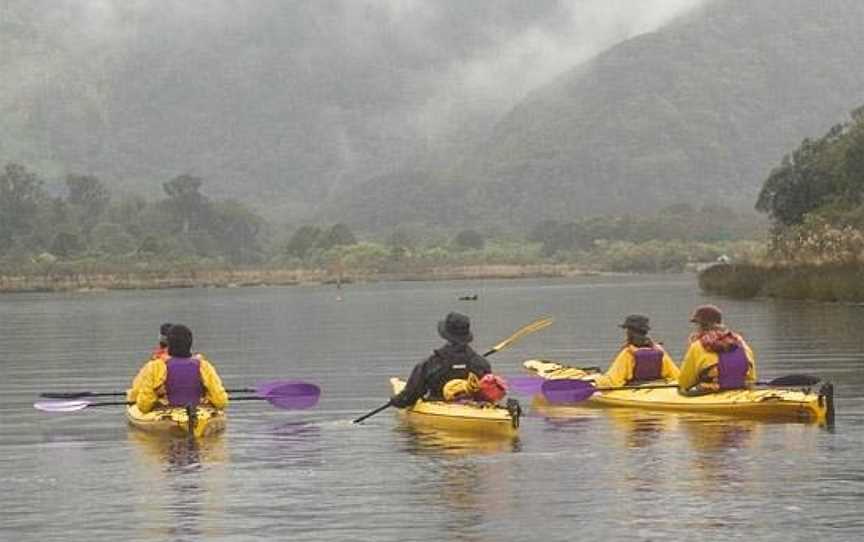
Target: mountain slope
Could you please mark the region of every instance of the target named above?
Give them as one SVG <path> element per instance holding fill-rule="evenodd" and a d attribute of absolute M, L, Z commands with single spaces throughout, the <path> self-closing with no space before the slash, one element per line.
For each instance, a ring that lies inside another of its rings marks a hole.
<path fill-rule="evenodd" d="M 490 137 L 459 162 L 453 157 L 435 171 L 441 185 L 466 185 L 467 206 L 480 222 L 523 227 L 545 218 L 565 219 L 580 215 L 646 210 L 678 202 L 716 202 L 751 209 L 761 183 L 775 164 L 805 137 L 821 134 L 831 125 L 846 119 L 850 110 L 864 102 L 864 31 L 864 2 L 845 0 L 814 2 L 807 0 L 717 0 L 656 32 L 635 37 L 611 49 L 532 94 L 498 123 Z M 372 200 L 385 209 L 403 208 L 406 202 L 389 199 L 390 187 L 378 192 L 374 181 L 344 200 L 341 212 L 360 219 Z M 378 216 L 377 224 L 390 223 L 386 216 Z"/>

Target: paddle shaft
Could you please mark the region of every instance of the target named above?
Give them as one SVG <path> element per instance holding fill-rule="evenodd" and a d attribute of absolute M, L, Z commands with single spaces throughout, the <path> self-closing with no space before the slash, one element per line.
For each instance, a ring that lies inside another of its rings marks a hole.
<path fill-rule="evenodd" d="M 389 401 L 387 403 L 377 408 L 354 420 L 353 419 L 353 423 L 359 423 L 372 416 L 386 409 L 392 405 Z"/>
<path fill-rule="evenodd" d="M 40 394 L 40 397 L 52 399 L 74 399 L 92 397 L 126 396 L 128 392 L 93 392 L 86 391 L 82 392 L 45 392 Z M 239 388 L 235 389 L 227 389 L 226 393 L 257 393 L 257 390 L 253 388 Z"/>
<path fill-rule="evenodd" d="M 526 335 L 534 332 L 549 326 L 552 322 L 552 318 L 544 318 L 531 323 L 519 329 L 506 339 L 496 345 L 491 349 L 483 354 L 483 358 L 507 348 Z M 392 406 L 392 402 L 388 401 L 387 403 L 354 420 L 353 423 L 359 423 L 372 416 Z"/>
<path fill-rule="evenodd" d="M 596 391 L 636 390 L 641 389 L 653 389 L 676 388 L 680 387 L 676 384 L 670 384 L 666 385 L 629 386 L 617 387 L 608 387 L 604 388 L 600 387 L 596 388 Z M 783 380 L 788 377 L 779 377 L 770 381 L 757 381 L 752 384 L 756 386 L 777 387 L 788 387 L 792 388 L 810 385 L 810 383 L 800 383 L 796 384 L 792 383 L 783 383 Z"/>
<path fill-rule="evenodd" d="M 640 386 L 621 386 L 610 388 L 594 388 L 594 391 L 608 391 L 631 390 L 659 390 L 664 389 L 677 388 L 679 384 L 656 384 L 658 385 Z M 766 382 L 762 381 L 754 382 L 753 386 L 765 386 L 773 388 L 799 388 L 802 386 L 808 386 L 812 384 L 778 384 L 777 381 L 781 381 L 787 377 L 782 376 Z M 580 382 L 588 382 L 587 380 L 583 380 Z M 731 390 L 721 390 L 724 391 L 733 391 Z"/>
<path fill-rule="evenodd" d="M 88 403 L 87 407 L 115 406 L 123 405 L 126 406 L 134 405 L 136 402 L 114 401 L 102 401 L 100 402 Z M 271 399 L 270 397 L 246 396 L 248 397 L 237 397 L 229 399 L 232 402 L 237 401 L 241 401 L 258 400 L 267 401 Z"/>

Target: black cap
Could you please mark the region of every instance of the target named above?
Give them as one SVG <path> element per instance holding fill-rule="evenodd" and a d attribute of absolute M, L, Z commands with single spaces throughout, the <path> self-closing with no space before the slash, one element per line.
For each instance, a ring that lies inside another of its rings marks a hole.
<path fill-rule="evenodd" d="M 649 319 L 647 316 L 636 314 L 626 316 L 624 323 L 619 325 L 619 327 L 632 330 L 643 333 L 647 333 L 650 329 L 649 323 Z"/>
<path fill-rule="evenodd" d="M 444 320 L 438 322 L 438 331 L 441 336 L 448 341 L 458 344 L 465 344 L 469 343 L 473 340 L 473 336 L 470 330 L 470 320 L 467 316 L 454 312 L 450 312 Z"/>

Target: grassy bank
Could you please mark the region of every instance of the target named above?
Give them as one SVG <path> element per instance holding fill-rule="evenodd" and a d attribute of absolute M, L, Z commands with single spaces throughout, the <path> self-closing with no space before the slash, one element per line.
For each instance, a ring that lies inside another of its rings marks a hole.
<path fill-rule="evenodd" d="M 574 266 L 565 264 L 534 264 L 530 265 L 460 265 L 440 266 L 395 272 L 381 272 L 362 270 L 337 274 L 324 269 L 250 268 L 246 269 L 204 268 L 176 268 L 169 270 L 106 270 L 47 271 L 40 273 L 16 274 L 0 274 L 0 293 L 31 292 L 93 291 L 123 289 L 149 289 L 207 287 L 225 287 L 283 285 L 310 285 L 334 283 L 338 280 L 346 282 L 458 280 L 463 279 L 495 279 L 561 277 L 580 275 L 588 272 Z"/>
<path fill-rule="evenodd" d="M 729 265 L 716 265 L 705 270 L 699 274 L 699 284 L 701 289 L 706 292 L 740 298 L 748 298 L 760 296 L 788 299 L 827 301 L 864 302 L 864 263 L 835 264 L 764 265 L 749 264 Z"/>

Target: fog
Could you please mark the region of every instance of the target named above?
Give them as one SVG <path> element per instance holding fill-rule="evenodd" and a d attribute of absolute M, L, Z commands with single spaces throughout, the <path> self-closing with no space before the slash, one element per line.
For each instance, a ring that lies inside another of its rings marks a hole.
<path fill-rule="evenodd" d="M 237 177 L 312 202 L 326 197 L 344 185 L 481 138 L 492 124 L 531 91 L 625 38 L 651 31 L 699 4 L 701 0 L 608 0 L 451 2 L 334 0 L 307 2 L 218 0 L 214 1 L 155 2 L 143 0 L 4 0 L 0 5 L 0 118 L 5 132 L 19 135 L 0 144 L 0 160 L 25 160 L 45 173 L 59 175 L 70 169 L 98 173 L 114 184 L 146 183 L 184 170 L 208 177 L 217 192 L 237 196 Z"/>

